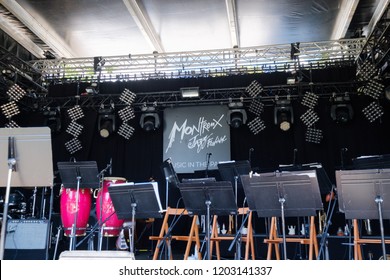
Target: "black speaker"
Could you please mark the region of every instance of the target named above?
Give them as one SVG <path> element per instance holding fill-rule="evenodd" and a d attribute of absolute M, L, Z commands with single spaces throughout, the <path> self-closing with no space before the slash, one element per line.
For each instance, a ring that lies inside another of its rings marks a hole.
<path fill-rule="evenodd" d="M 5 259 L 46 259 L 46 249 L 48 245 L 48 240 L 49 224 L 48 220 L 36 219 L 12 219 L 7 221 L 7 226 L 5 242 L 5 254 L 4 252 Z"/>

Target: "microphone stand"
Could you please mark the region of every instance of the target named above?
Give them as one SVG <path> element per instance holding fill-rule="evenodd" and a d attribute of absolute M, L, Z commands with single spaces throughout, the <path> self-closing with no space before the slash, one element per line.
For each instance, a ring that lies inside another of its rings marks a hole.
<path fill-rule="evenodd" d="M 8 174 L 6 191 L 3 208 L 3 217 L 1 230 L 0 245 L 0 260 L 3 260 L 4 255 L 5 243 L 5 237 L 7 226 L 7 222 L 10 191 L 11 186 L 11 182 L 12 172 L 16 172 L 16 167 L 15 146 L 15 138 L 13 137 L 9 137 L 8 140 Z"/>
<path fill-rule="evenodd" d="M 98 251 L 101 251 L 102 247 L 103 237 L 103 228 L 102 230 L 103 224 L 102 220 L 103 210 L 103 196 L 101 193 L 100 198 L 100 213 L 98 221 L 98 224 L 102 226 L 100 228 L 99 226 L 98 239 Z M 101 186 L 101 191 L 103 191 L 103 181 L 104 175 L 107 171 L 108 170 L 112 168 L 112 165 L 111 160 L 110 162 L 97 176 L 102 185 Z"/>

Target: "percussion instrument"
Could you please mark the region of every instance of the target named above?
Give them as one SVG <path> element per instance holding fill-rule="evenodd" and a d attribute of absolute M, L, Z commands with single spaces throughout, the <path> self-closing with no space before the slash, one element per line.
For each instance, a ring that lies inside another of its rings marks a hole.
<path fill-rule="evenodd" d="M 106 237 L 114 236 L 118 236 L 120 232 L 122 225 L 124 221 L 123 220 L 119 220 L 115 212 L 115 209 L 108 191 L 109 186 L 112 184 L 126 183 L 126 179 L 118 177 L 104 177 L 103 180 L 103 186 L 98 192 L 96 199 L 96 214 L 99 221 L 99 225 L 103 227 L 103 235 Z"/>
<path fill-rule="evenodd" d="M 85 235 L 88 222 L 90 216 L 91 206 L 92 200 L 91 189 L 87 188 L 80 189 L 78 195 L 78 210 L 76 207 L 76 202 L 77 190 L 72 188 L 66 188 L 62 186 L 60 192 L 60 209 L 61 219 L 64 230 L 64 235 L 70 236 L 72 231 L 72 227 L 75 219 L 75 215 L 77 215 L 76 226 L 76 236 L 80 236 Z"/>

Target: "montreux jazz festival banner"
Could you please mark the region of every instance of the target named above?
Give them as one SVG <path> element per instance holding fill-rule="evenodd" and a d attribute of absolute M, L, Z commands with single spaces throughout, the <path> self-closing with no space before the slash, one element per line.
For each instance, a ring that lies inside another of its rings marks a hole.
<path fill-rule="evenodd" d="M 164 141 L 163 160 L 170 158 L 176 173 L 191 173 L 195 171 L 217 169 L 218 162 L 230 160 L 230 128 L 227 122 L 227 114 L 228 110 L 226 106 L 202 106 L 184 107 L 168 108 L 164 110 Z"/>

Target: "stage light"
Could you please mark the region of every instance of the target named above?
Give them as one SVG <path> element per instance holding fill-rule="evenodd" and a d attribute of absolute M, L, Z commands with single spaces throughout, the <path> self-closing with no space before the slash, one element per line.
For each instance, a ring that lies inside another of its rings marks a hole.
<path fill-rule="evenodd" d="M 136 97 L 136 94 L 127 89 L 124 89 L 119 98 L 121 101 L 128 105 L 131 105 L 134 101 Z"/>
<path fill-rule="evenodd" d="M 6 128 L 17 128 L 21 127 L 14 121 L 12 120 L 8 120 L 10 121 L 6 124 L 5 125 Z"/>
<path fill-rule="evenodd" d="M 300 118 L 304 124 L 308 127 L 310 127 L 314 124 L 319 120 L 319 117 L 316 112 L 311 109 L 309 109 L 303 115 L 302 114 Z"/>
<path fill-rule="evenodd" d="M 79 124 L 74 121 L 71 121 L 66 130 L 66 132 L 70 134 L 75 137 L 78 137 L 81 133 L 83 129 L 83 125 Z"/>
<path fill-rule="evenodd" d="M 359 67 L 357 74 L 358 81 L 366 81 L 368 80 L 375 75 L 377 75 L 378 71 L 374 64 L 372 64 L 369 60 L 365 60 L 363 64 Z"/>
<path fill-rule="evenodd" d="M 331 108 L 331 118 L 337 123 L 343 124 L 348 122 L 353 119 L 354 112 L 352 107 L 350 98 L 347 94 L 343 96 L 333 96 L 331 100 L 332 103 Z"/>
<path fill-rule="evenodd" d="M 266 127 L 263 120 L 258 117 L 257 117 L 248 123 L 248 126 L 250 130 L 254 135 L 258 134 L 258 133 L 266 128 Z"/>
<path fill-rule="evenodd" d="M 306 142 L 308 142 L 318 144 L 322 141 L 323 137 L 323 135 L 322 130 L 313 128 L 308 128 L 306 132 L 306 136 L 305 138 Z"/>
<path fill-rule="evenodd" d="M 20 85 L 15 84 L 9 88 L 7 92 L 7 94 L 11 100 L 15 101 L 19 101 L 21 99 L 26 95 L 26 91 L 19 86 Z"/>
<path fill-rule="evenodd" d="M 247 87 L 246 88 L 246 92 L 253 98 L 257 97 L 257 96 L 263 92 L 263 87 L 260 83 L 255 80 L 251 82 L 251 84 Z"/>
<path fill-rule="evenodd" d="M 110 136 L 116 130 L 115 128 L 116 124 L 115 119 L 115 114 L 114 110 L 112 106 L 108 107 L 109 108 L 102 107 L 99 109 L 98 124 L 98 130 L 101 137 L 106 138 Z"/>
<path fill-rule="evenodd" d="M 118 114 L 121 120 L 124 122 L 128 121 L 134 118 L 135 117 L 134 110 L 131 106 L 128 106 L 118 111 Z"/>
<path fill-rule="evenodd" d="M 274 123 L 279 126 L 281 130 L 285 131 L 289 130 L 294 121 L 293 110 L 293 108 L 289 99 L 285 100 L 276 100 L 276 104 L 274 108 Z"/>
<path fill-rule="evenodd" d="M 75 106 L 67 110 L 67 112 L 72 121 L 75 121 L 85 116 L 80 106 L 79 105 L 75 105 Z"/>
<path fill-rule="evenodd" d="M 96 83 L 91 83 L 91 85 L 87 87 L 86 86 L 85 92 L 88 94 L 98 94 L 99 90 L 98 89 L 98 84 Z"/>
<path fill-rule="evenodd" d="M 128 140 L 133 134 L 135 130 L 133 127 L 126 123 L 122 123 L 119 128 L 118 130 L 118 134 Z"/>
<path fill-rule="evenodd" d="M 252 101 L 248 110 L 252 113 L 256 115 L 256 116 L 260 116 L 261 114 L 264 110 L 264 104 L 260 101 L 256 99 Z"/>
<path fill-rule="evenodd" d="M 302 99 L 301 104 L 312 109 L 317 105 L 319 97 L 314 93 L 310 92 L 306 92 Z"/>
<path fill-rule="evenodd" d="M 181 88 L 180 90 L 182 98 L 198 98 L 199 96 L 199 87 L 184 87 L 186 88 Z"/>
<path fill-rule="evenodd" d="M 359 91 L 363 93 L 368 96 L 372 97 L 374 99 L 378 100 L 383 94 L 385 86 L 380 82 L 375 79 L 371 79 L 371 80 L 367 82 L 368 83 L 360 88 L 359 87 Z"/>
<path fill-rule="evenodd" d="M 48 108 L 43 112 L 44 118 L 45 116 L 44 125 L 49 127 L 52 132 L 58 132 L 60 131 L 62 126 L 61 121 L 60 107 L 56 108 Z"/>
<path fill-rule="evenodd" d="M 246 124 L 247 119 L 247 115 L 245 109 L 243 109 L 243 103 L 241 102 L 232 102 L 228 104 L 229 110 L 227 116 L 227 121 L 230 126 L 234 128 L 239 128 L 241 125 Z"/>
<path fill-rule="evenodd" d="M 76 138 L 74 138 L 64 144 L 67 150 L 70 154 L 73 154 L 78 151 L 82 149 L 82 146 L 80 140 Z"/>
<path fill-rule="evenodd" d="M 156 108 L 154 107 L 148 107 L 144 106 L 141 110 L 142 110 L 142 112 L 140 120 L 140 124 L 141 128 L 148 132 L 151 131 L 158 129 L 160 126 L 160 121 L 159 116 L 156 111 Z"/>
<path fill-rule="evenodd" d="M 384 113 L 382 106 L 381 106 L 376 102 L 375 101 L 371 103 L 366 107 L 365 108 L 364 107 L 362 111 L 365 116 L 370 122 L 374 122 L 377 119 L 381 117 Z"/>
<path fill-rule="evenodd" d="M 20 112 L 19 108 L 14 100 L 9 102 L 4 104 L 0 106 L 1 110 L 5 117 L 9 119 L 10 118 L 14 116 L 19 114 Z"/>
<path fill-rule="evenodd" d="M 94 71 L 96 72 L 100 72 L 102 69 L 105 63 L 105 59 L 103 57 L 99 56 L 100 57 L 94 57 Z"/>

